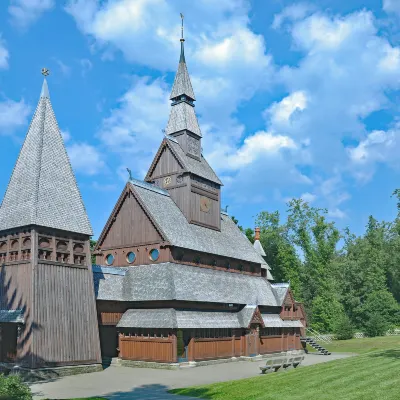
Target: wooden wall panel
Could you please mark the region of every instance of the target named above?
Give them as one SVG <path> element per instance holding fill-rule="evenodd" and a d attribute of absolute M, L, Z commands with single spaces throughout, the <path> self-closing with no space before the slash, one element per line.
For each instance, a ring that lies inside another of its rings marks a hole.
<path fill-rule="evenodd" d="M 37 326 L 33 339 L 34 367 L 69 364 L 96 363 L 100 361 L 97 317 L 94 305 L 91 271 L 85 268 L 81 268 L 39 263 L 36 267 L 34 273 L 34 282 L 35 290 L 33 296 L 35 311 L 34 319 Z"/>
<path fill-rule="evenodd" d="M 121 247 L 125 246 L 136 245 L 161 241 L 162 238 L 151 221 L 147 216 L 142 208 L 133 195 L 130 192 L 126 194 L 122 204 L 116 215 L 114 216 L 115 220 L 113 221 L 100 246 L 100 249 L 105 248 L 109 248 L 117 246 Z"/>
<path fill-rule="evenodd" d="M 164 175 L 182 171 L 182 167 L 181 166 L 174 155 L 168 147 L 164 147 L 162 151 L 159 159 L 151 175 L 151 178 L 155 177 L 164 176 Z"/>
<path fill-rule="evenodd" d="M 209 227 L 213 227 L 216 229 L 220 229 L 221 221 L 220 212 L 221 206 L 219 193 L 216 201 L 213 196 L 207 196 L 206 193 L 202 194 L 196 193 L 192 191 L 191 194 L 190 219 L 190 221 Z M 202 197 L 208 198 L 210 203 L 210 208 L 208 212 L 201 211 L 200 202 Z"/>
<path fill-rule="evenodd" d="M 114 257 L 114 261 L 112 265 L 109 265 L 114 267 L 121 266 L 131 266 L 144 265 L 171 261 L 170 248 L 165 246 L 161 246 L 158 244 L 149 244 L 145 246 L 130 246 L 110 249 L 98 250 L 96 257 L 96 264 L 101 265 L 107 265 L 106 258 L 108 254 L 112 254 Z M 149 253 L 153 249 L 159 249 L 159 258 L 155 261 L 151 260 Z M 128 252 L 134 252 L 136 256 L 134 263 L 129 263 L 127 259 Z"/>
<path fill-rule="evenodd" d="M 37 329 L 36 325 L 32 323 L 32 267 L 30 262 L 27 262 L 19 264 L 7 265 L 0 266 L 0 309 L 16 310 L 19 309 L 24 311 L 25 324 L 18 342 L 18 357 L 23 365 L 29 363 L 31 355 L 31 348 L 32 336 Z"/>

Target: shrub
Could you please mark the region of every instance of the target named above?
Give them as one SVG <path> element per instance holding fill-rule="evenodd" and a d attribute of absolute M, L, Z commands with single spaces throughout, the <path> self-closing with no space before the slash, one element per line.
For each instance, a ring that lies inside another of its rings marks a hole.
<path fill-rule="evenodd" d="M 343 315 L 337 322 L 335 325 L 334 329 L 334 333 L 337 340 L 345 340 L 352 339 L 354 335 L 354 328 L 350 320 L 347 315 Z"/>
<path fill-rule="evenodd" d="M 2 373 L 0 376 L 0 400 L 30 400 L 33 398 L 29 386 L 25 384 L 19 376 L 15 375 L 4 376 Z"/>
<path fill-rule="evenodd" d="M 370 315 L 369 319 L 365 325 L 365 334 L 369 337 L 384 336 L 388 329 L 388 323 L 384 316 L 381 316 L 383 315 L 376 313 L 374 313 Z"/>

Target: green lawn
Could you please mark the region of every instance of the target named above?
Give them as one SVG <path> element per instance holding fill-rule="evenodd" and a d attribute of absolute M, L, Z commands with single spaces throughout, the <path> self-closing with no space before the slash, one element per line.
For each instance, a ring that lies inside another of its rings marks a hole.
<path fill-rule="evenodd" d="M 340 341 L 334 341 L 330 344 L 319 342 L 322 346 L 326 348 L 332 352 L 347 352 L 360 354 L 364 354 L 372 351 L 389 349 L 399 347 L 400 349 L 400 336 L 383 336 L 385 337 L 367 338 L 359 339 L 355 339 Z M 309 346 L 306 347 L 310 350 L 310 353 L 313 349 Z"/>
<path fill-rule="evenodd" d="M 399 384 L 400 380 L 400 345 L 400 337 L 382 337 L 384 338 L 356 339 L 332 344 L 332 350 L 362 353 L 358 356 L 329 362 L 321 364 L 280 373 L 274 373 L 247 379 L 196 387 L 172 390 L 172 393 L 208 399 L 253 400 L 391 400 L 400 400 Z M 378 351 L 370 351 L 379 347 Z"/>

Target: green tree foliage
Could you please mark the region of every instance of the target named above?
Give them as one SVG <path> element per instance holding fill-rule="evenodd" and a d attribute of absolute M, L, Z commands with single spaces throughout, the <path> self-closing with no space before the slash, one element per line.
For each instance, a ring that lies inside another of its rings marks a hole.
<path fill-rule="evenodd" d="M 271 267 L 276 282 L 289 282 L 296 299 L 303 302 L 308 316 L 308 320 L 312 327 L 323 332 L 334 332 L 339 329 L 345 333 L 351 331 L 350 327 L 359 330 L 369 330 L 371 334 L 380 334 L 380 329 L 400 324 L 399 302 L 400 298 L 400 189 L 394 191 L 393 195 L 397 200 L 398 214 L 393 222 L 381 222 L 370 216 L 363 235 L 357 237 L 346 228 L 342 234 L 333 223 L 327 219 L 327 211 L 313 207 L 300 199 L 293 199 L 288 204 L 287 219 L 283 221 L 279 212 L 263 211 L 257 215 L 255 223 L 261 230 L 260 241 L 266 253 L 266 261 Z M 343 247 L 339 247 L 339 240 L 343 238 Z"/>
<path fill-rule="evenodd" d="M 340 318 L 338 318 L 334 325 L 334 327 L 333 331 L 337 340 L 345 340 L 352 339 L 354 335 L 354 327 L 349 318 L 347 315 L 343 314 Z"/>
<path fill-rule="evenodd" d="M 97 241 L 92 239 L 90 240 L 90 244 L 91 260 L 92 264 L 96 264 L 96 258 L 93 253 L 97 243 Z"/>
<path fill-rule="evenodd" d="M 2 373 L 0 376 L 0 400 L 31 400 L 33 397 L 30 389 L 28 385 L 24 383 L 20 377 L 15 375 L 4 376 Z"/>
<path fill-rule="evenodd" d="M 385 319 L 382 315 L 378 313 L 373 313 L 370 317 L 365 326 L 364 332 L 365 332 L 368 337 L 384 336 L 386 332 L 389 328 L 389 325 Z"/>

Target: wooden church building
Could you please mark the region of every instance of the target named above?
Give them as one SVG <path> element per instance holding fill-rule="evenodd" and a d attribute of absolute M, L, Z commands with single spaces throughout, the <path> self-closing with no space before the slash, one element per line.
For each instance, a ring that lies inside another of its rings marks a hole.
<path fill-rule="evenodd" d="M 288 284 L 271 283 L 273 279 L 256 229 L 255 244 L 251 244 L 226 212 L 221 211 L 221 181 L 202 155 L 202 135 L 195 112 L 195 97 L 184 56 L 184 39 L 181 39 L 180 60 L 171 95 L 171 110 L 164 137 L 144 181 L 129 178 L 99 238 L 95 251 L 96 264 L 92 266 L 89 242 L 92 231 L 54 114 L 45 79 L 39 102 L 13 172 L 0 209 L 0 362 L 17 364 L 23 367 L 36 368 L 78 365 L 100 366 L 102 357 L 118 357 L 123 360 L 171 363 L 237 357 L 250 357 L 255 355 L 301 349 L 300 337 L 306 323 L 302 305 L 294 300 Z"/>

